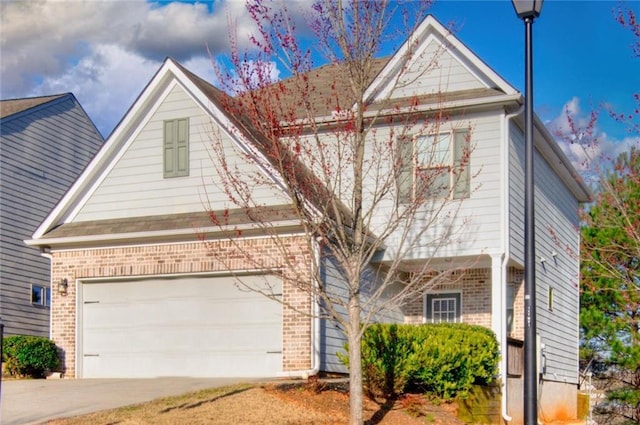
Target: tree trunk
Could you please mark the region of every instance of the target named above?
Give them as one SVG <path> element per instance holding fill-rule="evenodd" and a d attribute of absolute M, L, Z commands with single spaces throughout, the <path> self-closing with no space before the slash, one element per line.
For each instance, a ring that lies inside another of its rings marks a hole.
<path fill-rule="evenodd" d="M 348 335 L 347 335 L 349 347 L 350 399 L 350 425 L 363 425 L 363 388 L 362 365 L 361 354 L 360 319 L 361 308 L 358 296 L 356 295 L 350 298 L 348 308 L 349 320 Z"/>

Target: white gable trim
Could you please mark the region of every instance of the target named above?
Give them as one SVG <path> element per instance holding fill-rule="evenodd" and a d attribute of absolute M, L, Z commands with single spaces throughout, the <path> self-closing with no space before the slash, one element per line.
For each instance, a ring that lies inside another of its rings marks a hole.
<path fill-rule="evenodd" d="M 103 147 L 89 164 L 87 168 L 75 182 L 61 200 L 34 233 L 32 238 L 35 240 L 40 238 L 53 227 L 61 222 L 69 222 L 68 214 L 70 209 L 76 212 L 80 209 L 87 198 L 84 196 L 88 191 L 93 192 L 96 179 L 100 177 L 114 155 L 121 151 L 122 145 L 128 140 L 127 133 L 136 122 L 136 117 L 143 112 L 145 106 L 153 103 L 157 87 L 164 81 L 169 71 L 168 65 L 171 61 L 167 59 L 137 99 L 105 143 Z"/>
<path fill-rule="evenodd" d="M 284 189 L 281 179 L 265 159 L 246 139 L 239 131 L 235 132 L 231 130 L 235 126 L 182 71 L 169 57 L 140 95 L 99 152 L 86 169 L 34 233 L 32 239 L 37 241 L 52 228 L 61 223 L 68 223 L 76 216 L 100 184 L 133 141 L 172 88 L 180 85 L 207 115 L 220 125 L 225 134 L 244 151 L 258 157 L 257 165 Z"/>
<path fill-rule="evenodd" d="M 65 224 L 73 221 L 94 193 L 103 182 L 130 147 L 143 129 L 148 123 L 150 119 L 170 93 L 178 84 L 174 79 L 166 86 L 161 94 L 151 108 L 146 113 L 142 120 L 138 122 L 133 132 L 127 138 L 115 155 L 112 160 L 105 164 L 101 173 L 85 193 L 83 197 L 76 204 L 64 221 Z"/>
<path fill-rule="evenodd" d="M 518 93 L 516 89 L 508 83 L 468 48 L 436 19 L 432 15 L 428 15 L 425 19 L 403 44 L 393 56 L 367 89 L 364 97 L 366 102 L 370 102 L 377 98 L 383 98 L 388 95 L 403 69 L 420 55 L 432 41 L 438 42 L 457 60 L 468 70 L 488 87 L 501 90 L 508 95 Z M 406 58 L 407 54 L 411 54 L 410 59 Z M 472 67 L 468 66 L 468 62 Z"/>

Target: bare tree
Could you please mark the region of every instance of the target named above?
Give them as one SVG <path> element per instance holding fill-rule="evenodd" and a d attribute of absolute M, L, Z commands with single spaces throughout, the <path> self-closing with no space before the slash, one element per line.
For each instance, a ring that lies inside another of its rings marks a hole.
<path fill-rule="evenodd" d="M 284 281 L 309 297 L 322 308 L 318 311 L 289 301 L 268 285 L 255 289 L 304 315 L 318 315 L 335 321 L 345 333 L 349 346 L 351 424 L 363 423 L 363 389 L 360 343 L 367 325 L 382 318 L 436 284 L 456 278 L 451 266 L 416 260 L 453 255 L 447 248 L 460 243 L 465 220 L 459 213 L 461 202 L 472 191 L 469 159 L 472 149 L 470 125 L 444 111 L 445 88 L 430 96 L 398 95 L 403 89 L 429 73 L 437 63 L 441 50 L 422 56 L 416 52 L 415 30 L 425 17 L 430 1 L 404 3 L 396 1 L 364 1 L 318 0 L 313 4 L 306 29 L 314 35 L 311 40 L 297 36 L 298 25 L 289 15 L 285 5 L 252 0 L 247 7 L 258 28 L 251 50 L 240 52 L 236 42 L 229 58 L 217 70 L 227 95 L 218 95 L 239 137 L 251 142 L 231 150 L 223 134 L 212 130 L 212 158 L 218 170 L 218 184 L 228 196 L 228 209 L 208 211 L 213 223 L 227 229 L 241 217 L 249 218 L 260 234 L 267 235 L 276 248 L 271 257 L 258 256 L 238 242 L 241 230 L 229 233 L 228 242 L 235 245 L 235 253 L 259 269 L 281 274 Z M 383 93 L 370 93 L 370 86 L 390 58 L 377 58 L 383 43 L 404 40 L 393 74 Z M 326 285 L 320 275 L 321 262 L 340 278 L 340 287 Z M 291 219 L 302 228 L 304 237 L 296 239 L 282 232 Z M 274 83 L 272 76 L 274 63 L 291 77 Z M 256 194 L 256 187 L 267 188 L 272 195 L 268 203 Z M 314 69 L 312 58 L 319 51 L 327 64 Z M 216 257 L 233 269 L 227 252 Z M 403 21 L 404 28 L 389 27 Z"/>

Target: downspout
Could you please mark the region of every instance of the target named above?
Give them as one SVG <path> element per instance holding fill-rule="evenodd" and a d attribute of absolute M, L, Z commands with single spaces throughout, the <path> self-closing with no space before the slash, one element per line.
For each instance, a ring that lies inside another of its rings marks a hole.
<path fill-rule="evenodd" d="M 313 239 L 312 244 L 313 257 L 314 259 L 311 280 L 311 287 L 315 289 L 311 297 L 312 307 L 310 327 L 311 325 L 311 368 L 307 370 L 284 372 L 277 374 L 281 377 L 298 377 L 306 379 L 319 373 L 321 360 L 320 355 L 320 331 L 321 325 L 319 300 L 315 290 L 320 290 L 317 287 L 317 281 L 314 276 L 319 273 L 321 256 L 319 244 L 319 240 Z"/>
<path fill-rule="evenodd" d="M 510 211 L 509 202 L 509 185 L 510 181 L 509 168 L 509 149 L 510 123 L 513 118 L 523 113 L 525 105 L 521 105 L 517 111 L 503 116 L 504 130 L 503 140 L 506 144 L 502 150 L 503 162 L 505 169 L 504 177 L 506 182 L 505 187 L 505 194 L 506 200 L 503 207 L 505 220 L 508 224 Z M 502 394 L 501 401 L 501 416 L 506 423 L 510 422 L 514 419 L 508 414 L 507 383 L 507 331 L 506 322 L 503 318 L 500 328 L 500 345 L 503 351 L 501 358 L 500 365 L 503 377 L 501 384 L 501 390 Z M 508 275 L 508 262 L 510 258 L 510 248 L 509 232 L 505 236 L 505 244 L 504 255 L 502 258 L 502 266 L 503 286 L 501 292 L 501 313 L 506 312 L 508 285 L 507 279 Z"/>
<path fill-rule="evenodd" d="M 53 258 L 49 247 L 40 247 L 40 255 L 45 258 L 49 259 L 50 263 L 49 269 L 50 281 L 50 285 L 49 290 L 51 299 L 53 299 L 53 293 L 52 295 L 53 287 L 53 269 L 52 271 Z M 53 315 L 53 306 L 49 306 L 49 339 L 53 341 L 52 328 L 51 324 L 53 323 L 52 319 Z"/>

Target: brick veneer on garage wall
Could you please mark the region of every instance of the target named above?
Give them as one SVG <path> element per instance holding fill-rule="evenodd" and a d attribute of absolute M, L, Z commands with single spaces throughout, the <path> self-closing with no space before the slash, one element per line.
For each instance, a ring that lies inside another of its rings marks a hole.
<path fill-rule="evenodd" d="M 94 278 L 157 276 L 211 272 L 223 272 L 229 269 L 215 258 L 226 252 L 233 259 L 234 270 L 255 270 L 255 258 L 263 258 L 266 265 L 276 268 L 284 266 L 273 254 L 279 251 L 268 237 L 231 242 L 222 240 L 210 242 L 206 245 L 202 242 L 176 243 L 58 251 L 52 251 L 52 282 L 58 282 L 65 277 L 70 282 L 66 296 L 52 290 L 52 339 L 63 351 L 64 372 L 66 377 L 75 377 L 76 321 L 76 282 L 83 279 Z M 283 308 L 283 371 L 290 371 L 311 369 L 311 339 L 310 318 L 289 308 Z M 301 311 L 310 311 L 311 304 L 309 295 L 285 281 L 283 285 L 283 302 Z M 305 263 L 310 271 L 311 263 L 306 241 L 300 237 L 292 237 L 288 247 L 292 254 L 292 247 L 299 247 L 298 257 L 308 259 Z M 244 258 L 239 249 L 254 253 L 250 263 Z M 297 269 L 292 275 L 301 276 L 301 270 Z M 215 257 L 210 250 L 215 250 Z M 308 280 L 312 279 L 309 271 Z"/>

